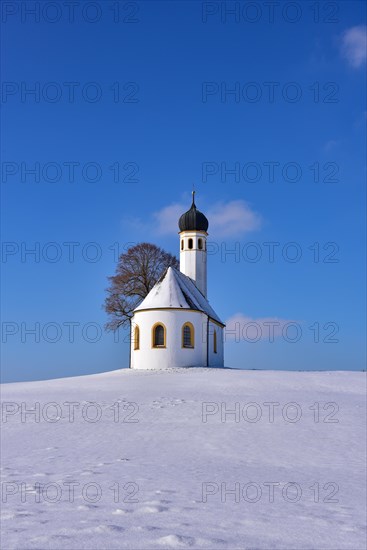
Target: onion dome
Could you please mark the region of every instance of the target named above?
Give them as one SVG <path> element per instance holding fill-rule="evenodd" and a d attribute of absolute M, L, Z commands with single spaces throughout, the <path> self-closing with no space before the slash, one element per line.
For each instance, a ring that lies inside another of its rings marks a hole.
<path fill-rule="evenodd" d="M 192 193 L 193 196 L 191 208 L 181 216 L 178 223 L 180 231 L 188 231 L 192 230 L 197 231 L 207 231 L 209 224 L 208 220 L 205 215 L 196 208 L 195 201 L 195 190 Z"/>

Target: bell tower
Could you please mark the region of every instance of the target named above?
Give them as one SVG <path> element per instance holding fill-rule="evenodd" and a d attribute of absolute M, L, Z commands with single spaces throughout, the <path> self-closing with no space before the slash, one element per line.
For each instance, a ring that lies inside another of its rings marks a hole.
<path fill-rule="evenodd" d="M 179 220 L 180 252 L 180 271 L 193 280 L 197 287 L 206 298 L 207 296 L 207 251 L 206 240 L 208 235 L 207 231 L 209 223 L 204 214 L 197 210 L 195 203 L 195 190 L 192 193 L 192 204 L 190 209 L 181 216 Z"/>

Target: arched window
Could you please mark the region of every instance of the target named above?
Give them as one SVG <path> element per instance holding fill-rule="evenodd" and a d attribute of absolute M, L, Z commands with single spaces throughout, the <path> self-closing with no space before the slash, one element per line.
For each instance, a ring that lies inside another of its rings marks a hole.
<path fill-rule="evenodd" d="M 185 348 L 194 348 L 194 328 L 192 324 L 188 322 L 183 325 L 182 330 L 182 347 Z"/>
<path fill-rule="evenodd" d="M 198 247 L 201 251 L 203 248 L 203 242 L 201 238 L 199 238 L 198 241 Z"/>
<path fill-rule="evenodd" d="M 166 330 L 165 326 L 161 323 L 158 323 L 153 326 L 152 331 L 152 347 L 157 348 L 162 348 L 166 347 Z"/>
<path fill-rule="evenodd" d="M 188 240 L 188 247 L 189 249 L 193 249 L 193 240 L 194 239 L 190 238 Z"/>
<path fill-rule="evenodd" d="M 184 241 L 182 238 L 181 243 L 181 250 L 185 249 L 184 248 Z"/>
<path fill-rule="evenodd" d="M 217 334 L 216 330 L 214 330 L 213 339 L 213 352 L 216 353 L 217 353 Z"/>
<path fill-rule="evenodd" d="M 140 347 L 140 331 L 138 325 L 136 325 L 134 329 L 134 350 L 138 350 Z"/>

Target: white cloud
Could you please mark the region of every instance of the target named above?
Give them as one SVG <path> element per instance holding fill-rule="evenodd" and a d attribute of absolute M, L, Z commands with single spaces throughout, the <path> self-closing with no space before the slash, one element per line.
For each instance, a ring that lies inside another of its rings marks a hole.
<path fill-rule="evenodd" d="M 367 37 L 366 33 L 367 29 L 366 25 L 358 25 L 360 26 L 355 26 L 348 29 L 343 33 L 341 40 L 341 51 L 343 56 L 353 68 L 358 68 L 363 65 L 366 61 Z"/>
<path fill-rule="evenodd" d="M 209 221 L 209 233 L 218 237 L 235 237 L 242 236 L 246 233 L 260 229 L 262 222 L 261 216 L 250 208 L 250 207 L 244 200 L 236 200 L 225 203 L 217 203 L 204 211 Z M 178 230 L 178 220 L 181 214 L 187 210 L 187 204 L 174 203 L 161 209 L 153 214 L 154 222 L 154 231 L 160 234 L 175 234 Z"/>
<path fill-rule="evenodd" d="M 236 313 L 226 321 L 226 326 L 224 330 L 225 340 L 232 340 L 236 342 L 249 342 L 264 341 L 272 342 L 277 338 L 281 337 L 285 340 L 291 341 L 297 339 L 300 323 L 293 320 L 282 319 L 277 317 L 252 318 L 240 313 Z"/>
<path fill-rule="evenodd" d="M 207 215 L 210 225 L 210 232 L 216 236 L 230 237 L 231 236 L 242 236 L 246 233 L 260 229 L 262 222 L 260 215 L 251 209 L 249 205 L 244 200 L 235 200 L 227 203 L 218 203 L 208 210 Z"/>
<path fill-rule="evenodd" d="M 178 225 L 178 221 L 183 212 L 187 211 L 187 204 L 186 207 L 182 204 L 176 203 L 171 204 L 171 205 L 164 207 L 160 210 L 153 213 L 154 223 L 153 229 L 156 233 L 161 234 L 177 234 L 179 230 Z"/>

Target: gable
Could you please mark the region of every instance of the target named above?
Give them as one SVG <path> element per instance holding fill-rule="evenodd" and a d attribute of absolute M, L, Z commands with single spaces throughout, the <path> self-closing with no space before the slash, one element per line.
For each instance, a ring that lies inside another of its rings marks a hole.
<path fill-rule="evenodd" d="M 192 279 L 182 273 L 173 267 L 169 267 L 164 275 L 156 284 L 141 303 L 133 312 L 148 309 L 171 308 L 177 308 L 198 310 L 205 313 L 214 320 L 224 326 L 224 324 L 217 315 L 205 297 L 198 289 Z"/>

